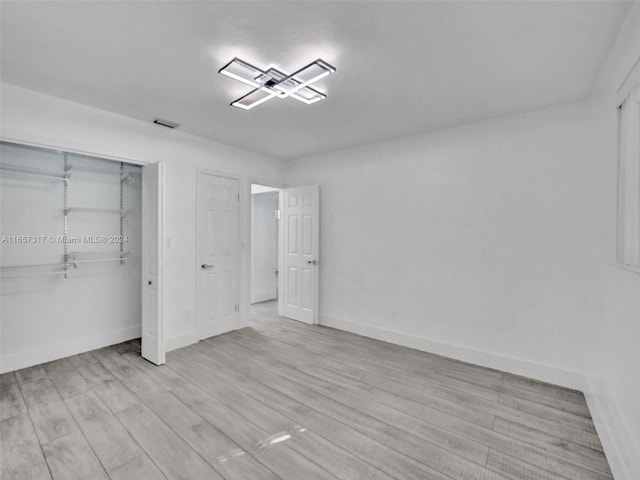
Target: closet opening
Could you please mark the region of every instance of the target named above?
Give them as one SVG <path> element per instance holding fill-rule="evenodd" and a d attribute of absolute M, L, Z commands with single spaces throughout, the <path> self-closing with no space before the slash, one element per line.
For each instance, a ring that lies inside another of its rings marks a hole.
<path fill-rule="evenodd" d="M 0 143 L 0 231 L 2 372 L 10 371 L 62 358 L 141 337 L 143 293 L 142 288 L 142 166 L 134 164 L 89 156 L 5 142 Z"/>

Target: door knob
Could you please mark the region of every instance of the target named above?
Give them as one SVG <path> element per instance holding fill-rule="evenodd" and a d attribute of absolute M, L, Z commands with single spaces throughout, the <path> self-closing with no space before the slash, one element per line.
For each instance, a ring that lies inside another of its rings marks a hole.
<path fill-rule="evenodd" d="M 313 265 L 317 265 L 318 263 L 318 261 L 316 260 L 308 260 L 307 263 Z"/>
<path fill-rule="evenodd" d="M 202 264 L 201 267 L 204 270 L 210 269 L 215 267 L 214 266 L 213 264 Z"/>

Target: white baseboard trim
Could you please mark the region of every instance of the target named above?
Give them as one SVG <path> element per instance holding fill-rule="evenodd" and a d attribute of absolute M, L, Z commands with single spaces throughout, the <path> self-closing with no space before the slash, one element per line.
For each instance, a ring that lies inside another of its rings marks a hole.
<path fill-rule="evenodd" d="M 35 349 L 6 355 L 2 355 L 0 363 L 0 373 L 4 373 L 13 371 L 70 356 L 137 338 L 141 337 L 141 326 L 137 325 L 99 334 L 94 336 L 78 338 L 53 345 L 43 348 Z"/>
<path fill-rule="evenodd" d="M 196 332 L 190 332 L 190 333 L 166 339 L 165 342 L 165 352 L 168 352 L 191 345 L 198 342 L 199 340 Z"/>
<path fill-rule="evenodd" d="M 533 362 L 523 359 L 498 354 L 431 339 L 393 331 L 381 328 L 340 319 L 325 315 L 321 315 L 320 324 L 326 326 L 415 349 L 506 372 L 581 391 L 584 387 L 583 376 L 580 372 L 566 370 L 553 366 Z"/>
<path fill-rule="evenodd" d="M 602 383 L 592 378 L 585 378 L 585 398 L 615 480 L 635 480 L 640 478 L 640 444 L 631 434 L 624 419 L 624 415 L 620 412 L 607 389 Z"/>

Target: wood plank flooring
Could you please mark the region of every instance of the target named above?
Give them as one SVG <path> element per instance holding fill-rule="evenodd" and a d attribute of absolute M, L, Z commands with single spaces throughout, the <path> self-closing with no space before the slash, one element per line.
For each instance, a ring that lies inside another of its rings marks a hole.
<path fill-rule="evenodd" d="M 274 302 L 256 305 L 251 315 L 256 326 L 219 336 L 168 354 L 166 366 L 157 367 L 141 359 L 139 339 L 0 376 L 1 480 L 43 479 L 326 480 L 552 480 L 611 480 L 612 476 L 582 393 L 323 327 L 313 327 L 277 317 Z"/>

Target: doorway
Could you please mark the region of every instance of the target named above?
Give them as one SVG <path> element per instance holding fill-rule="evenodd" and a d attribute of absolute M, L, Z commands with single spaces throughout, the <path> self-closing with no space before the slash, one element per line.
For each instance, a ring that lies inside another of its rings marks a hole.
<path fill-rule="evenodd" d="M 251 196 L 252 213 L 251 218 L 251 294 L 252 316 L 268 313 L 270 315 L 279 315 L 310 324 L 318 324 L 319 312 L 319 299 L 318 295 L 319 279 L 319 189 L 317 185 L 279 189 L 252 183 Z"/>
<path fill-rule="evenodd" d="M 279 260 L 279 215 L 280 189 L 263 185 L 251 184 L 251 298 L 252 312 L 267 312 L 277 315 Z"/>

